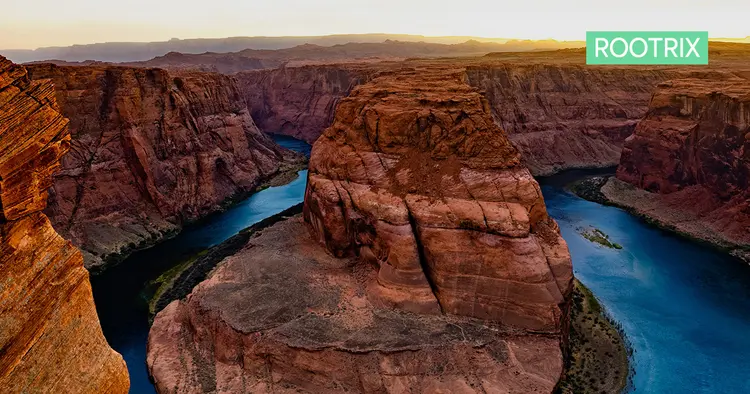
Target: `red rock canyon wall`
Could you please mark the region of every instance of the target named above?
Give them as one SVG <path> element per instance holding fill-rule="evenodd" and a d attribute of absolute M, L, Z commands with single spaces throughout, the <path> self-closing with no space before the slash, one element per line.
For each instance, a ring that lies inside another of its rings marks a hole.
<path fill-rule="evenodd" d="M 134 250 L 151 244 L 180 229 L 183 224 L 220 209 L 225 201 L 251 192 L 262 180 L 278 171 L 281 166 L 292 159 L 292 155 L 276 145 L 255 126 L 234 79 L 224 75 L 198 72 L 171 74 L 164 70 L 121 67 L 63 67 L 43 64 L 28 67 L 32 78 L 51 78 L 56 85 L 57 99 L 63 114 L 69 118 L 72 138 L 70 153 L 63 158 L 62 171 L 55 176 L 47 213 L 58 232 L 84 250 L 88 267 L 98 266 L 121 257 Z"/>
<path fill-rule="evenodd" d="M 750 254 L 750 171 L 750 84 L 744 79 L 722 81 L 684 79 L 661 83 L 651 102 L 647 115 L 638 125 L 633 135 L 626 141 L 617 175 L 618 179 L 650 192 L 648 199 L 659 204 L 660 209 L 646 213 L 663 219 L 667 224 L 676 225 L 678 230 L 726 246 L 747 258 Z"/>
<path fill-rule="evenodd" d="M 30 81 L 25 69 L 0 57 L 0 274 L 3 282 L 0 291 L 0 392 L 9 393 L 127 393 L 129 386 L 128 374 L 123 358 L 109 347 L 102 333 L 93 301 L 91 289 L 80 251 L 56 233 L 47 217 L 42 213 L 47 201 L 47 190 L 53 183 L 53 174 L 60 168 L 59 159 L 68 151 L 70 144 L 68 121 L 60 114 L 51 81 Z"/>

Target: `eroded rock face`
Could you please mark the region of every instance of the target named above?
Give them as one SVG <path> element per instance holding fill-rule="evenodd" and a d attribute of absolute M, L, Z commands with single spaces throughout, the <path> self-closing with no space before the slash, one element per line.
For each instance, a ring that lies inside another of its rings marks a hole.
<path fill-rule="evenodd" d="M 46 206 L 47 190 L 52 183 L 52 174 L 60 168 L 59 159 L 69 150 L 70 138 L 67 127 L 68 121 L 59 113 L 51 81 L 31 81 L 25 69 L 0 57 L 0 277 L 2 281 L 0 288 L 0 385 L 4 393 L 127 393 L 129 386 L 128 374 L 123 358 L 109 347 L 100 328 L 82 255 L 72 244 L 58 235 L 42 211 Z"/>
<path fill-rule="evenodd" d="M 425 393 L 551 393 L 562 370 L 562 358 L 558 337 L 526 334 L 495 323 L 460 316 L 428 315 L 378 308 L 369 301 L 367 285 L 377 277 L 374 267 L 355 258 L 335 258 L 313 241 L 301 217 L 297 216 L 264 230 L 238 253 L 226 259 L 207 280 L 198 285 L 185 301 L 175 301 L 157 315 L 149 335 L 147 364 L 160 393 L 402 393 L 406 392 Z"/>
<path fill-rule="evenodd" d="M 512 142 L 520 151 L 525 163 L 534 175 L 548 175 L 564 169 L 614 166 L 618 164 L 623 142 L 633 131 L 637 123 L 646 113 L 650 97 L 657 84 L 676 75 L 675 71 L 661 69 L 596 67 L 573 64 L 562 65 L 548 64 L 501 64 L 497 65 L 480 65 L 467 68 L 467 74 L 471 85 L 483 90 L 491 106 L 494 118 L 503 129 L 507 131 Z"/>
<path fill-rule="evenodd" d="M 55 176 L 47 214 L 58 231 L 85 251 L 87 267 L 94 267 L 119 258 L 136 249 L 147 246 L 180 229 L 183 224 L 220 209 L 227 200 L 248 194 L 263 180 L 294 159 L 291 153 L 280 148 L 256 128 L 233 77 L 201 72 L 172 74 L 163 70 L 120 67 L 61 67 L 46 64 L 29 66 L 32 78 L 51 78 L 56 85 L 57 95 L 63 114 L 69 118 L 72 138 L 70 153 L 63 158 L 62 171 Z"/>
<path fill-rule="evenodd" d="M 554 221 L 547 215 L 540 189 L 528 170 L 520 164 L 520 155 L 493 120 L 487 100 L 467 84 L 462 69 L 432 67 L 423 69 L 406 69 L 383 74 L 358 87 L 338 105 L 335 122 L 314 144 L 305 201 L 305 217 L 319 241 L 336 256 L 357 255 L 379 266 L 378 280 L 370 284 L 368 295 L 374 304 L 422 313 L 447 313 L 498 321 L 514 326 L 536 331 L 559 332 L 571 287 L 572 271 L 568 250 Z"/>
<path fill-rule="evenodd" d="M 658 83 L 671 79 L 689 77 L 717 79 L 731 78 L 743 68 L 724 59 L 730 51 L 721 50 L 725 57 L 718 53 L 712 55 L 717 62 L 714 68 L 669 68 L 657 66 L 617 67 L 593 67 L 584 65 L 585 54 L 565 51 L 557 52 L 489 55 L 485 58 L 444 61 L 459 67 L 465 67 L 469 85 L 479 89 L 487 98 L 495 120 L 521 154 L 524 163 L 534 175 L 549 175 L 566 169 L 617 166 L 624 141 L 633 131 L 637 123 L 646 113 L 650 98 Z M 381 73 L 404 67 L 421 67 L 436 61 L 409 60 L 402 62 L 384 62 L 373 64 L 341 64 L 293 67 L 238 73 L 237 77 L 255 120 L 264 132 L 290 135 L 313 143 L 333 121 L 335 104 L 358 85 L 365 83 Z M 728 73 L 724 64 L 731 65 L 732 72 Z"/>
<path fill-rule="evenodd" d="M 737 246 L 750 245 L 750 107 L 750 84 L 744 79 L 725 81 L 685 79 L 661 83 L 650 104 L 648 114 L 638 125 L 633 135 L 626 141 L 617 175 L 618 179 L 650 192 L 651 198 L 659 202 L 663 209 L 661 215 L 667 224 L 676 224 L 679 229 L 704 239 L 711 233 L 718 235 L 717 243 Z"/>
<path fill-rule="evenodd" d="M 244 72 L 238 73 L 236 77 L 252 115 L 261 130 L 267 133 L 288 135 L 308 142 L 312 144 L 333 121 L 333 115 L 338 101 L 349 94 L 353 87 L 365 81 L 369 76 L 362 67 L 342 65 L 321 65 L 317 66 L 294 67 Z"/>

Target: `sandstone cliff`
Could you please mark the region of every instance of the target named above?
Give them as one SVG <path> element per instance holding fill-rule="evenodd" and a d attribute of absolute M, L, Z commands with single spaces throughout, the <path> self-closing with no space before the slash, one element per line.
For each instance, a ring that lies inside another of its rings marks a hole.
<path fill-rule="evenodd" d="M 368 73 L 360 67 L 341 65 L 323 66 L 284 67 L 276 69 L 237 73 L 236 77 L 252 115 L 259 128 L 267 133 L 282 134 L 304 140 L 312 144 L 332 122 L 335 109 L 340 99 L 347 96 L 354 87 L 368 79 Z"/>
<path fill-rule="evenodd" d="M 32 78 L 51 78 L 56 86 L 57 100 L 64 115 L 70 119 L 71 152 L 63 158 L 61 172 L 55 176 L 47 213 L 58 231 L 85 251 L 87 268 L 120 258 L 135 249 L 147 246 L 180 229 L 182 225 L 220 209 L 226 201 L 249 193 L 265 178 L 275 173 L 293 159 L 293 154 L 280 148 L 256 128 L 234 79 L 223 75 L 199 72 L 171 74 L 163 70 L 120 67 L 63 67 L 44 64 L 28 67 Z"/>
<path fill-rule="evenodd" d="M 647 66 L 629 67 L 604 67 L 584 66 L 584 52 L 576 50 L 489 55 L 483 58 L 424 60 L 415 59 L 399 62 L 384 62 L 369 64 L 341 64 L 318 66 L 293 67 L 238 73 L 237 77 L 255 119 L 262 131 L 290 135 L 312 142 L 332 123 L 336 103 L 358 85 L 366 82 L 381 73 L 404 67 L 415 67 L 438 62 L 466 68 L 469 84 L 481 90 L 491 106 L 494 119 L 509 135 L 511 141 L 521 153 L 524 162 L 534 175 L 548 175 L 565 169 L 614 166 L 618 164 L 624 139 L 632 133 L 638 121 L 646 114 L 649 100 L 657 84 L 666 80 L 685 77 L 727 79 L 746 73 L 747 46 L 718 46 L 712 43 L 712 68 Z"/>
<path fill-rule="evenodd" d="M 489 101 L 493 117 L 500 127 L 508 132 L 511 141 L 521 153 L 524 161 L 534 175 L 547 175 L 564 169 L 586 167 L 603 167 L 617 165 L 624 139 L 631 134 L 637 122 L 646 112 L 650 96 L 658 83 L 680 74 L 674 70 L 619 68 L 594 68 L 576 64 L 556 64 L 552 58 L 549 63 L 525 64 L 485 61 L 454 61 L 459 67 L 465 63 L 469 84 L 481 90 Z M 366 82 L 379 74 L 399 67 L 401 63 L 382 63 L 373 65 L 358 65 L 344 64 L 320 66 L 291 67 L 238 73 L 237 77 L 254 118 L 264 132 L 290 135 L 313 143 L 332 122 L 336 104 L 356 86 Z M 420 66 L 421 60 L 403 63 L 405 67 Z"/>
<path fill-rule="evenodd" d="M 680 232 L 724 246 L 747 259 L 750 254 L 750 83 L 743 79 L 724 81 L 685 79 L 661 83 L 650 104 L 648 114 L 638 125 L 634 134 L 626 141 L 616 178 L 645 191 L 632 190 L 614 181 L 603 189 L 607 197 L 620 204 L 632 207 L 638 211 L 676 229 Z"/>
<path fill-rule="evenodd" d="M 70 138 L 67 127 L 68 121 L 60 113 L 55 100 L 53 85 L 48 81 L 31 81 L 24 69 L 0 57 L 0 276 L 3 280 L 0 294 L 0 392 L 9 393 L 127 393 L 129 387 L 128 374 L 123 358 L 109 347 L 100 328 L 82 255 L 76 248 L 57 234 L 42 211 L 46 206 L 47 190 L 52 185 L 52 174 L 58 170 L 60 157 L 68 151 Z"/>
<path fill-rule="evenodd" d="M 470 84 L 483 90 L 492 108 L 493 115 L 500 127 L 507 131 L 511 140 L 521 153 L 525 163 L 535 175 L 548 175 L 568 168 L 604 167 L 617 165 L 624 140 L 633 132 L 636 124 L 646 113 L 649 99 L 656 85 L 677 73 L 663 69 L 595 67 L 572 64 L 566 65 L 544 64 L 501 64 L 472 66 L 466 69 Z"/>
<path fill-rule="evenodd" d="M 490 322 L 458 316 L 424 315 L 374 307 L 366 297 L 367 283 L 378 275 L 371 267 L 353 258 L 334 258 L 314 242 L 299 216 L 264 230 L 237 254 L 224 260 L 209 279 L 196 286 L 186 300 L 173 302 L 158 314 L 150 331 L 148 346 L 148 366 L 159 393 L 405 393 L 550 393 L 562 371 L 559 337 L 530 335 Z"/>
<path fill-rule="evenodd" d="M 492 119 L 488 102 L 467 83 L 462 69 L 434 67 L 386 72 L 359 86 L 337 106 L 334 123 L 315 144 L 311 158 L 303 218 L 296 217 L 277 224 L 251 239 L 241 252 L 224 260 L 209 279 L 197 286 L 185 301 L 175 301 L 156 316 L 149 338 L 148 365 L 160 392 L 386 392 L 523 393 L 552 391 L 563 370 L 561 342 L 565 335 L 572 280 L 570 255 L 554 221 L 548 217 L 539 187 L 521 161 L 518 153 Z"/>

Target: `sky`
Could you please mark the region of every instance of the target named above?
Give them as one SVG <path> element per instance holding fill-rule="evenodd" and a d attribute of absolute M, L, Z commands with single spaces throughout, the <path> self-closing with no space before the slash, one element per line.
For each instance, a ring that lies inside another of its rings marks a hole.
<path fill-rule="evenodd" d="M 0 0 L 0 49 L 33 49 L 39 47 L 119 41 L 164 41 L 173 38 L 213 38 L 237 36 L 267 36 L 372 33 L 419 34 L 430 36 L 452 35 L 509 38 L 584 40 L 586 30 L 708 30 L 711 37 L 744 37 L 750 35 L 747 17 L 750 13 L 750 0 L 625 0 L 616 2 L 603 0 L 518 0 L 514 1 L 454 0 L 217 0 Z"/>

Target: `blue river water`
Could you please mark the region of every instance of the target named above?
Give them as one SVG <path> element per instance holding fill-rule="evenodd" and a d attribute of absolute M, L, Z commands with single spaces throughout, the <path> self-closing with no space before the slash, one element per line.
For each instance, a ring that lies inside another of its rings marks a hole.
<path fill-rule="evenodd" d="M 307 175 L 307 170 L 299 171 L 297 179 L 283 186 L 269 188 L 254 194 L 226 211 L 212 215 L 187 227 L 177 236 L 148 249 L 135 253 L 119 264 L 91 277 L 94 298 L 104 334 L 111 347 L 122 355 L 127 364 L 131 383 L 130 393 L 139 394 L 156 393 L 146 368 L 146 347 L 149 328 L 149 318 L 148 301 L 151 295 L 149 283 L 182 261 L 200 251 L 220 243 L 247 227 L 303 201 Z M 309 156 L 311 147 L 305 142 L 282 136 L 273 136 L 277 144 Z"/>
<path fill-rule="evenodd" d="M 750 393 L 750 266 L 726 255 L 655 228 L 621 209 L 604 206 L 581 199 L 563 188 L 569 182 L 582 177 L 585 172 L 570 172 L 540 180 L 548 211 L 558 223 L 571 252 L 576 277 L 592 290 L 609 312 L 622 326 L 634 350 L 632 365 L 635 370 L 632 393 L 722 393 Z M 595 226 L 609 235 L 611 240 L 622 245 L 622 250 L 609 249 L 593 243 L 579 235 L 577 228 Z"/>
<path fill-rule="evenodd" d="M 549 214 L 559 222 L 562 233 L 570 248 L 576 276 L 592 290 L 609 312 L 622 326 L 635 350 L 632 361 L 635 372 L 632 391 L 638 393 L 750 393 L 750 270 L 749 266 L 706 247 L 682 239 L 652 227 L 624 211 L 583 200 L 565 190 L 566 184 L 591 174 L 585 171 L 573 171 L 540 179 Z M 131 379 L 131 393 L 156 393 L 146 370 L 146 343 L 149 329 L 148 314 L 149 283 L 190 255 L 225 240 L 240 230 L 302 201 L 305 187 L 306 171 L 301 171 L 299 178 L 287 185 L 267 189 L 255 194 L 228 210 L 190 226 L 176 237 L 149 249 L 134 254 L 120 264 L 92 278 L 94 296 L 104 333 L 111 346 L 125 357 Z M 593 225 L 609 234 L 611 239 L 623 246 L 622 250 L 606 249 L 581 237 L 576 229 Z M 310 145 L 284 137 L 274 137 L 278 144 L 310 155 Z"/>

